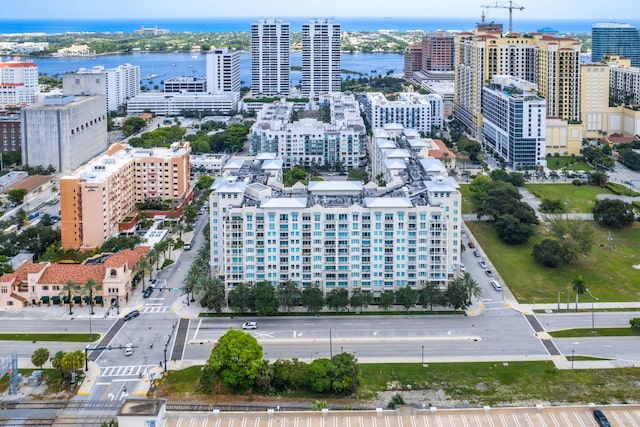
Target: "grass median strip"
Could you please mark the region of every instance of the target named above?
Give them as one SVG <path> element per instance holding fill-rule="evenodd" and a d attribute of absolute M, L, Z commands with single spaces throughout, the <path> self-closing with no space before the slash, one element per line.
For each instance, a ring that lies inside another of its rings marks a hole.
<path fill-rule="evenodd" d="M 38 342 L 42 341 L 59 342 L 86 342 L 88 343 L 96 341 L 100 338 L 100 334 L 74 333 L 5 333 L 0 335 L 0 340 L 7 341 L 29 341 Z"/>
<path fill-rule="evenodd" d="M 598 328 L 594 329 L 588 328 L 578 328 L 574 329 L 561 330 L 549 332 L 549 335 L 555 338 L 567 338 L 590 337 L 631 337 L 640 336 L 640 331 L 629 328 Z"/>

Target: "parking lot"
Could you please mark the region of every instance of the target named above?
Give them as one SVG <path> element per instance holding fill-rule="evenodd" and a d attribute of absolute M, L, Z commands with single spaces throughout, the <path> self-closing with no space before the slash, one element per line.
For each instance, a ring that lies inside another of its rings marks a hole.
<path fill-rule="evenodd" d="M 374 427 L 435 426 L 441 427 L 482 426 L 508 427 L 519 426 L 539 427 L 552 426 L 599 426 L 593 415 L 593 408 L 583 406 L 577 407 L 512 408 L 486 409 L 417 410 L 413 408 L 402 408 L 397 411 L 330 411 L 326 413 L 312 412 L 237 413 L 225 413 L 213 414 L 209 413 L 189 414 L 167 413 L 167 426 L 189 426 L 193 427 L 213 425 L 220 427 L 243 426 L 263 427 L 272 426 L 300 426 L 315 427 L 370 426 Z M 612 425 L 627 426 L 640 426 L 640 406 L 599 407 Z"/>

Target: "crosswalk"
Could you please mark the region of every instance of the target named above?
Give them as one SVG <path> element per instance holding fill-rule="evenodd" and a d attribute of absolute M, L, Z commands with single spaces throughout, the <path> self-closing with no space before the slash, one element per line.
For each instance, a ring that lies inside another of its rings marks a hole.
<path fill-rule="evenodd" d="M 172 311 L 170 306 L 153 306 L 145 305 L 144 307 L 143 305 L 141 312 L 144 313 L 163 313 L 168 311 Z"/>
<path fill-rule="evenodd" d="M 122 366 L 100 367 L 100 377 L 115 377 L 138 376 L 142 376 L 146 375 L 147 371 L 151 367 L 148 365 L 131 365 L 127 366 Z"/>

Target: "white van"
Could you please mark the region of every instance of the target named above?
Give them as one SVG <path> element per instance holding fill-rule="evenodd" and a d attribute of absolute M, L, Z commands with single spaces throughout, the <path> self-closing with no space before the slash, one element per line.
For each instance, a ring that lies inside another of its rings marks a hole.
<path fill-rule="evenodd" d="M 495 291 L 502 291 L 502 287 L 500 283 L 497 281 L 492 279 L 491 284 Z"/>

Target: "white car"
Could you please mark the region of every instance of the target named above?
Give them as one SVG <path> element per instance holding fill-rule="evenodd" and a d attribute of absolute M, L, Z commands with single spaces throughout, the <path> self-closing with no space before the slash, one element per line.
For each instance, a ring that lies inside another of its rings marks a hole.
<path fill-rule="evenodd" d="M 125 356 L 131 356 L 133 353 L 133 348 L 132 343 L 127 343 L 125 347 L 125 353 L 124 351 Z"/>
<path fill-rule="evenodd" d="M 242 328 L 244 330 L 253 330 L 258 328 L 257 322 L 251 321 L 249 322 L 247 322 L 243 323 Z"/>
<path fill-rule="evenodd" d="M 464 264 L 460 264 L 460 272 L 464 273 L 465 271 L 466 273 L 466 268 Z"/>

